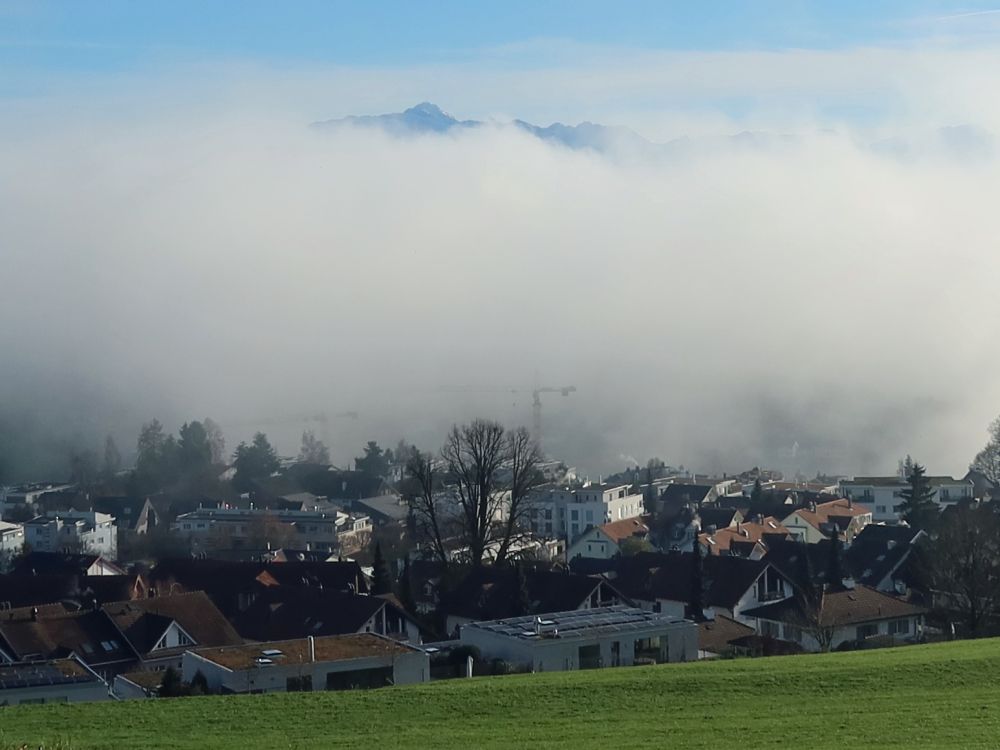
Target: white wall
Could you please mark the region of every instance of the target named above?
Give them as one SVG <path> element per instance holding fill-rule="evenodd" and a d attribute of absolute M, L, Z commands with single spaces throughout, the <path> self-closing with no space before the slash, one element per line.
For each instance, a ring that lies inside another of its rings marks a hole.
<path fill-rule="evenodd" d="M 552 671 L 570 671 L 580 669 L 580 647 L 599 645 L 601 667 L 628 666 L 634 664 L 635 642 L 645 639 L 656 638 L 660 640 L 663 661 L 672 662 L 693 661 L 697 659 L 698 643 L 698 629 L 695 623 L 685 622 L 666 626 L 657 626 L 646 629 L 591 637 L 525 639 L 501 634 L 474 627 L 462 627 L 460 637 L 462 644 L 476 646 L 485 659 L 501 659 L 537 672 Z M 619 645 L 618 658 L 615 662 L 613 646 L 616 641 Z"/>

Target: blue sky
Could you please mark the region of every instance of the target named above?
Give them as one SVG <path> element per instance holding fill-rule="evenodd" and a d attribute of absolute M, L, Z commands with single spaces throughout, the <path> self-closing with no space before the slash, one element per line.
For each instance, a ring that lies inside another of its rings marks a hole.
<path fill-rule="evenodd" d="M 628 2 L 508 0 L 500 4 L 466 0 L 355 2 L 304 0 L 283 3 L 246 0 L 143 2 L 107 0 L 100 2 L 0 0 L 0 66 L 8 77 L 38 73 L 119 71 L 174 62 L 237 59 L 279 64 L 321 63 L 368 65 L 402 65 L 454 60 L 479 54 L 484 50 L 531 40 L 555 39 L 593 45 L 646 49 L 723 50 L 805 48 L 824 49 L 905 42 L 927 35 L 951 33 L 959 24 L 966 33 L 988 18 L 1000 3 L 969 0 L 961 3 L 877 0 L 679 2 L 640 0 Z"/>

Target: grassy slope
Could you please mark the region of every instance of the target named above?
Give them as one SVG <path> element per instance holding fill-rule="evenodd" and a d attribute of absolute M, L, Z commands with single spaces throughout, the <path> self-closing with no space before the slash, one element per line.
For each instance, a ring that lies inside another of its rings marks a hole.
<path fill-rule="evenodd" d="M 791 657 L 463 680 L 365 692 L 237 696 L 134 702 L 0 708 L 0 745 L 44 741 L 78 748 L 286 748 L 290 747 L 455 748 L 661 748 L 778 747 L 823 748 L 998 747 L 1000 738 L 1000 639 L 853 653 Z"/>

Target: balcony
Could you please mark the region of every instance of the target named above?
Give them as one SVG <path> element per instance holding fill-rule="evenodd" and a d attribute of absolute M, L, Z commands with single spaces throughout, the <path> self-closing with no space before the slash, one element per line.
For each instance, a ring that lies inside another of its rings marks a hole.
<path fill-rule="evenodd" d="M 786 598 L 786 593 L 780 589 L 779 590 L 765 591 L 758 591 L 758 602 L 769 602 L 778 601 Z"/>

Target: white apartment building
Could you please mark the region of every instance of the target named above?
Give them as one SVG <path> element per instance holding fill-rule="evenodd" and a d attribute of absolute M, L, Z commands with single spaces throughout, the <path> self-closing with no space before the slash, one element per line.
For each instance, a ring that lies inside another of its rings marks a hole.
<path fill-rule="evenodd" d="M 902 492 L 909 488 L 909 483 L 901 476 L 885 476 L 881 477 L 856 477 L 852 480 L 841 480 L 840 485 L 841 495 L 865 506 L 872 511 L 872 520 L 876 523 L 899 523 L 901 516 L 897 508 L 903 501 Z M 950 476 L 927 476 L 927 480 L 934 493 L 933 499 L 941 509 L 951 506 L 962 500 L 967 500 L 973 497 L 973 484 L 971 480 L 957 479 Z"/>
<path fill-rule="evenodd" d="M 290 543 L 296 548 L 305 548 L 321 551 L 333 551 L 350 544 L 364 531 L 370 531 L 372 527 L 370 516 L 362 515 L 351 516 L 339 510 L 316 511 L 223 508 L 219 509 L 201 509 L 178 516 L 171 527 L 174 532 L 201 541 L 227 542 L 234 548 L 246 547 L 248 543 L 262 541 L 270 528 L 279 527 L 283 532 L 293 531 L 296 538 L 291 542 L 285 539 L 265 540 L 280 544 Z"/>
<path fill-rule="evenodd" d="M 0 521 L 0 555 L 7 554 L 14 555 L 20 552 L 24 543 L 24 530 L 22 525 Z"/>
<path fill-rule="evenodd" d="M 23 524 L 25 541 L 33 551 L 48 552 L 77 551 L 99 555 L 110 560 L 117 559 L 117 528 L 115 518 L 111 515 L 90 511 L 77 511 L 68 510 L 52 512 L 45 516 L 39 516 Z"/>
<path fill-rule="evenodd" d="M 532 504 L 532 527 L 535 534 L 542 536 L 564 538 L 571 544 L 588 528 L 642 515 L 645 511 L 642 494 L 632 494 L 629 485 L 590 485 L 582 489 L 552 488 L 542 490 L 542 494 Z"/>

